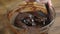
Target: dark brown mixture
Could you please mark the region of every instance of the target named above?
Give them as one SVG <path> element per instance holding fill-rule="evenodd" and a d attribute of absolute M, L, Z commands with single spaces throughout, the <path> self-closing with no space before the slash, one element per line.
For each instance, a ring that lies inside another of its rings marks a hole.
<path fill-rule="evenodd" d="M 32 12 L 28 11 L 30 12 L 25 12 L 21 13 L 21 12 L 16 16 L 14 24 L 15 26 L 20 28 L 21 27 L 26 27 L 24 26 L 33 27 L 43 27 L 47 25 L 48 23 L 49 25 L 48 19 L 46 14 L 45 14 L 41 11 L 36 11 Z"/>

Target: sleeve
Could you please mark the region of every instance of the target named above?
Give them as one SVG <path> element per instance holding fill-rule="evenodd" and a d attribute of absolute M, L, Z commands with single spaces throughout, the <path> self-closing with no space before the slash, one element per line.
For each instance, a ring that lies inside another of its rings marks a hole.
<path fill-rule="evenodd" d="M 42 3 L 43 4 L 48 2 L 48 0 L 35 0 L 39 3 Z"/>

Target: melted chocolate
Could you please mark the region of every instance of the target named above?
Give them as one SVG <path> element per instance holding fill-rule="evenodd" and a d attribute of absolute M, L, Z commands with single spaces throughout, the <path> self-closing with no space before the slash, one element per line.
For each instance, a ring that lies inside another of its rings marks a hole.
<path fill-rule="evenodd" d="M 47 15 L 45 14 L 41 11 L 36 11 L 32 12 L 26 12 L 20 13 L 16 16 L 15 20 L 14 25 L 18 27 L 26 26 L 30 27 L 29 26 L 31 27 L 34 26 L 38 27 L 42 27 L 46 26 L 49 22 L 48 23 Z"/>

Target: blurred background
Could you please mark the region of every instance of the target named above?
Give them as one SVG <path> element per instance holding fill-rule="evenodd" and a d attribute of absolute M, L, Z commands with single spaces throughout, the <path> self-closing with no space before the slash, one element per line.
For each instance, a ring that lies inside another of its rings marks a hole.
<path fill-rule="evenodd" d="M 9 8 L 13 7 L 13 8 L 19 4 L 17 3 L 21 3 L 19 2 L 23 0 L 0 0 L 0 31 L 2 34 L 1 30 L 3 27 L 3 22 L 5 22 L 6 18 L 5 19 L 5 14 L 7 14 L 7 11 L 12 9 Z M 49 32 L 49 34 L 60 34 L 60 0 L 52 0 L 52 3 L 54 7 L 56 12 L 56 16 L 55 21 Z"/>

